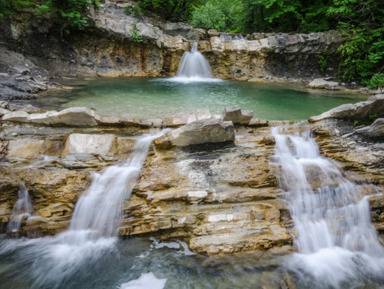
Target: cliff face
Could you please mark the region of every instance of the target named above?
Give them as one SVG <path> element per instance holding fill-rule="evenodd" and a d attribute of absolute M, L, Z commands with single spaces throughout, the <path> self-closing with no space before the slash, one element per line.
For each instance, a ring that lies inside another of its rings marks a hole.
<path fill-rule="evenodd" d="M 108 2 L 92 14 L 93 24 L 86 31 L 77 33 L 64 32 L 61 38 L 49 18 L 37 18 L 32 15 L 25 14 L 9 22 L 3 21 L 0 30 L 0 36 L 5 40 L 2 44 L 27 56 L 38 66 L 45 68 L 52 74 L 60 75 L 141 76 L 157 77 L 175 75 L 182 54 L 189 49 L 191 41 L 199 41 L 199 48 L 211 64 L 215 77 L 242 80 L 263 80 L 274 79 L 294 81 L 298 78 L 313 78 L 321 76 L 333 76 L 336 72 L 333 54 L 343 40 L 336 32 L 287 35 L 289 34 L 264 34 L 248 35 L 249 40 L 243 39 L 232 40 L 230 36 L 221 34 L 215 30 L 195 29 L 183 23 L 165 23 L 151 19 L 144 19 L 126 15 L 122 4 Z M 327 68 L 322 74 L 318 60 L 319 55 L 327 55 Z"/>

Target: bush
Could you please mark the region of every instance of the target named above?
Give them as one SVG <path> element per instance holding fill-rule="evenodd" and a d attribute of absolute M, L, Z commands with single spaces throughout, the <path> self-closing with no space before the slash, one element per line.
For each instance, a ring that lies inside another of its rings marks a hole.
<path fill-rule="evenodd" d="M 58 21 L 61 27 L 61 32 L 67 28 L 74 28 L 78 30 L 82 30 L 88 26 L 88 8 L 91 6 L 97 8 L 99 3 L 98 0 L 46 0 L 43 4 L 37 5 L 36 15 L 41 15 L 47 13 L 55 13 L 58 17 Z"/>

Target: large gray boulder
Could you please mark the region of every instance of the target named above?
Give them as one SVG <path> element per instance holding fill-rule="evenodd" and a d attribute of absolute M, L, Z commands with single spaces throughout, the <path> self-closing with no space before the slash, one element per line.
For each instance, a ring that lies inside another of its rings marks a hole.
<path fill-rule="evenodd" d="M 248 124 L 251 120 L 253 116 L 253 111 L 249 110 L 241 110 L 240 106 L 239 105 L 235 105 L 235 106 L 225 108 L 223 115 L 223 121 L 232 121 L 233 124 Z"/>
<path fill-rule="evenodd" d="M 384 118 L 380 118 L 378 119 L 377 119 L 369 126 L 359 129 L 356 130 L 355 133 L 362 135 L 366 137 L 375 139 L 375 138 L 379 139 L 384 138 Z"/>
<path fill-rule="evenodd" d="M 316 122 L 325 119 L 333 118 L 337 119 L 368 120 L 371 116 L 375 115 L 377 117 L 384 117 L 384 94 L 379 94 L 371 97 L 366 101 L 355 103 L 357 104 L 345 104 L 332 109 L 317 116 L 314 116 L 308 119 L 311 122 Z"/>
<path fill-rule="evenodd" d="M 167 133 L 161 137 L 155 140 L 156 145 L 161 148 L 168 148 L 173 146 L 184 147 L 192 145 L 197 145 L 211 143 L 221 143 L 234 142 L 235 138 L 234 127 L 232 122 L 227 121 L 223 121 L 219 119 L 210 119 L 208 120 L 202 120 L 193 122 L 174 130 Z"/>

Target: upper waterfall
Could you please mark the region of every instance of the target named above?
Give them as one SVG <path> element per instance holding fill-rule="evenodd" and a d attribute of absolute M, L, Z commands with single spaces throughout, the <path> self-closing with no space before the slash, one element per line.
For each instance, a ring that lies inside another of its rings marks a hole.
<path fill-rule="evenodd" d="M 212 78 L 213 76 L 211 68 L 208 62 L 204 56 L 198 51 L 198 44 L 199 43 L 195 42 L 192 47 L 190 52 L 186 51 L 183 55 L 177 72 L 177 77 L 194 78 Z"/>

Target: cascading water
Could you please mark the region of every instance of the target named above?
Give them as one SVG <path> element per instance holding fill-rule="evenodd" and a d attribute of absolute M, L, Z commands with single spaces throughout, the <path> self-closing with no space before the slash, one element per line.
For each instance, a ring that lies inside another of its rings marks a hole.
<path fill-rule="evenodd" d="M 294 272 L 302 286 L 313 288 L 355 288 L 370 282 L 377 283 L 383 282 L 384 264 L 384 250 L 379 241 L 374 227 L 370 221 L 368 197 L 362 197 L 359 193 L 356 185 L 345 178 L 334 163 L 320 155 L 317 145 L 314 139 L 310 137 L 309 131 L 301 135 L 289 135 L 279 132 L 279 128 L 273 128 L 273 134 L 276 141 L 274 161 L 280 168 L 278 175 L 280 185 L 287 193 L 296 232 L 294 240 L 299 252 L 289 257 L 287 263 L 288 269 Z"/>
<path fill-rule="evenodd" d="M 177 72 L 177 78 L 192 78 L 197 79 L 212 78 L 213 76 L 212 71 L 208 62 L 202 54 L 198 50 L 198 44 L 199 43 L 195 42 L 192 47 L 190 52 L 186 51 L 183 55 Z"/>
<path fill-rule="evenodd" d="M 10 220 L 7 226 L 7 232 L 12 235 L 18 235 L 22 222 L 26 219 L 31 216 L 32 212 L 32 204 L 29 196 L 29 192 L 28 191 L 24 185 L 22 185 L 18 191 L 18 199 L 14 206 Z"/>
<path fill-rule="evenodd" d="M 117 246 L 117 228 L 121 218 L 123 202 L 129 198 L 147 154 L 150 143 L 163 133 L 143 136 L 137 142 L 131 157 L 122 164 L 109 167 L 99 174 L 95 174 L 91 186 L 82 194 L 76 206 L 69 230 L 55 236 L 37 239 L 13 241 L 0 249 L 0 255 L 22 251 L 22 263 L 25 264 L 24 274 L 32 280 L 28 288 L 66 288 L 64 283 L 73 278 L 92 278 L 86 270 L 91 265 L 97 268 L 100 258 L 111 259 L 116 258 Z M 21 208 L 25 211 L 31 212 L 25 187 L 19 194 L 20 198 L 18 203 L 15 207 L 15 212 Z M 9 275 L 16 269 L 11 267 Z M 86 288 L 94 288 L 93 284 Z M 93 278 L 97 284 L 97 277 Z"/>
<path fill-rule="evenodd" d="M 123 164 L 109 167 L 101 174 L 94 173 L 93 181 L 89 188 L 83 193 L 76 206 L 71 222 L 70 231 L 74 231 L 89 230 L 94 232 L 98 236 L 111 237 L 117 234 L 116 229 L 121 219 L 123 202 L 129 197 L 135 184 L 135 182 L 139 175 L 143 162 L 145 161 L 149 146 L 153 139 L 160 135 L 150 135 L 139 139 L 134 150 L 134 154 Z"/>

